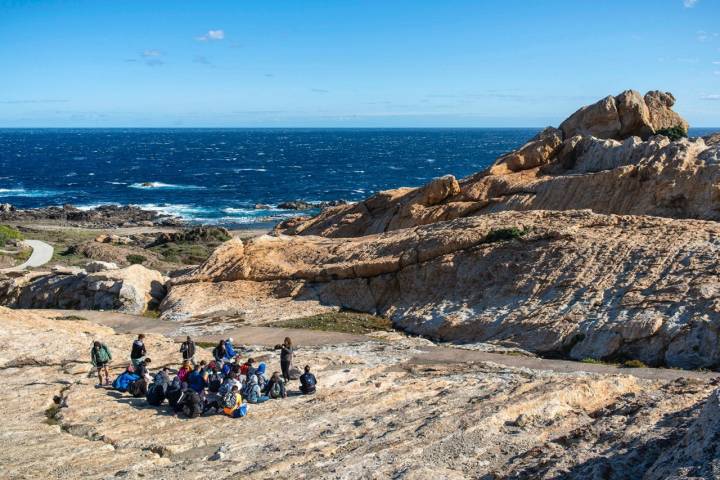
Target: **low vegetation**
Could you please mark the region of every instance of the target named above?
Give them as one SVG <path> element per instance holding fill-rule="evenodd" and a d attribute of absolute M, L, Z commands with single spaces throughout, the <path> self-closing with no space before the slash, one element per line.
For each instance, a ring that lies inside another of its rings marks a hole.
<path fill-rule="evenodd" d="M 64 316 L 55 317 L 55 320 L 80 321 L 84 321 L 88 320 L 84 317 L 76 315 L 66 315 Z"/>
<path fill-rule="evenodd" d="M 490 243 L 509 240 L 518 239 L 523 237 L 529 233 L 529 228 L 525 228 L 521 229 L 516 227 L 511 227 L 509 228 L 493 229 L 484 237 L 483 243 Z"/>
<path fill-rule="evenodd" d="M 270 325 L 274 327 L 327 331 L 356 334 L 365 334 L 377 331 L 388 331 L 392 330 L 392 323 L 387 319 L 383 317 L 357 312 L 341 311 L 276 322 Z"/>
<path fill-rule="evenodd" d="M 682 126 L 679 125 L 668 128 L 659 130 L 655 134 L 663 135 L 667 137 L 672 141 L 676 141 L 688 137 L 688 133 Z"/>
<path fill-rule="evenodd" d="M 9 226 L 5 225 L 0 225 L 0 247 L 4 247 L 12 241 L 18 241 L 23 240 L 23 235 L 17 230 Z"/>
<path fill-rule="evenodd" d="M 145 256 L 137 254 L 128 254 L 126 258 L 127 262 L 132 265 L 139 264 L 143 264 L 147 259 Z"/>
<path fill-rule="evenodd" d="M 212 242 L 207 244 L 201 243 L 181 242 L 179 243 L 171 242 L 152 247 L 149 250 L 158 254 L 159 258 L 166 262 L 187 265 L 196 265 L 205 261 L 216 247 L 219 243 Z"/>
<path fill-rule="evenodd" d="M 642 362 L 642 361 L 634 359 L 630 360 L 626 360 L 622 365 L 626 368 L 647 368 L 647 365 Z"/>

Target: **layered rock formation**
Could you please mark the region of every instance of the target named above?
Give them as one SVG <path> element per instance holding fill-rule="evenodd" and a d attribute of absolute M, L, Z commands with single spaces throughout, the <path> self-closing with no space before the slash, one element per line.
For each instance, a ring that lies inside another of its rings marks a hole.
<path fill-rule="evenodd" d="M 590 209 L 599 213 L 650 215 L 678 218 L 720 219 L 720 148 L 716 140 L 695 139 L 672 142 L 665 136 L 656 133 L 676 126 L 686 131 L 689 124 L 671 109 L 675 99 L 670 93 L 650 92 L 644 96 L 630 89 L 615 97 L 610 96 L 573 114 L 557 128 L 548 127 L 519 149 L 500 158 L 487 170 L 459 181 L 450 176 L 438 179 L 420 188 L 403 188 L 379 193 L 359 203 L 328 209 L 312 219 L 288 221 L 278 227 L 277 232 L 332 237 L 351 237 L 378 233 L 478 214 L 501 211 Z"/>
<path fill-rule="evenodd" d="M 320 382 L 316 396 L 296 396 L 297 382 L 292 382 L 290 398 L 250 406 L 248 416 L 237 420 L 214 414 L 194 419 L 173 416 L 166 405 L 158 409 L 126 394 L 94 388 L 95 376 L 89 376 L 88 352 L 93 339 L 105 342 L 115 355 L 110 368 L 114 376 L 124 368 L 134 335 L 121 335 L 86 321 L 55 320 L 38 311 L 13 311 L 0 307 L 0 395 L 2 431 L 0 438 L 0 464 L 3 478 L 89 479 L 102 478 L 251 478 L 401 478 L 405 479 L 518 478 L 554 479 L 559 478 L 666 478 L 668 471 L 696 474 L 712 471 L 714 450 L 706 441 L 719 434 L 717 423 L 711 417 L 716 408 L 712 399 L 702 414 L 704 400 L 713 392 L 714 384 L 701 375 L 695 380 L 646 380 L 629 376 L 577 373 L 561 374 L 462 360 L 462 352 L 449 353 L 452 361 L 430 356 L 410 339 L 390 339 L 357 344 L 299 348 L 296 363 L 312 365 Z M 145 341 L 155 369 L 168 364 L 174 371 L 180 359 L 175 342 L 150 334 Z M 252 356 L 275 365 L 277 352 L 252 347 Z M 59 396 L 66 408 L 53 407 L 52 396 Z M 210 359 L 209 351 L 199 348 L 197 358 Z M 708 426 L 694 441 L 697 425 Z"/>
<path fill-rule="evenodd" d="M 34 272 L 22 276 L 0 281 L 0 304 L 17 308 L 45 308 L 118 310 L 126 313 L 141 314 L 150 308 L 156 308 L 165 295 L 165 278 L 158 272 L 139 265 L 118 269 L 116 265 L 103 262 L 91 262 L 88 271 L 79 268 L 57 269 L 52 273 Z"/>
<path fill-rule="evenodd" d="M 168 295 L 160 308 L 177 316 L 179 303 L 186 314 L 207 313 L 216 298 L 224 309 L 234 302 L 230 292 L 239 292 L 234 303 L 242 308 L 244 299 L 263 300 L 295 299 L 294 305 L 329 305 L 388 316 L 401 329 L 441 340 L 464 342 L 487 341 L 507 343 L 547 355 L 568 355 L 573 358 L 639 359 L 649 364 L 691 368 L 720 366 L 720 351 L 717 332 L 720 327 L 720 256 L 720 225 L 713 222 L 607 215 L 578 212 L 504 212 L 443 222 L 352 239 L 337 239 L 307 236 L 265 236 L 243 243 L 238 240 L 226 243 L 192 274 L 173 279 Z M 264 320 L 247 312 L 246 321 Z M 292 312 L 293 302 L 284 306 Z"/>

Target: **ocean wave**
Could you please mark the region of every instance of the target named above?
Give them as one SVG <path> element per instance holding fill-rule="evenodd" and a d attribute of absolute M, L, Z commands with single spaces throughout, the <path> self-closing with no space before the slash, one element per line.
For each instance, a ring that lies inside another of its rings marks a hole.
<path fill-rule="evenodd" d="M 205 215 L 212 214 L 212 209 L 184 204 L 169 204 L 165 203 L 161 204 L 145 203 L 147 204 L 142 204 L 134 205 L 145 210 L 150 210 L 159 212 L 161 214 L 169 215 L 179 217 L 188 220 L 193 220 L 197 219 L 199 215 Z"/>
<path fill-rule="evenodd" d="M 187 185 L 169 184 L 161 182 L 154 182 L 141 182 L 130 184 L 128 188 L 145 189 L 164 189 L 187 190 L 197 190 L 203 189 L 207 188 L 203 186 Z"/>
<path fill-rule="evenodd" d="M 234 169 L 233 170 L 235 173 L 253 171 L 258 172 L 267 172 L 267 169 L 265 168 L 238 168 Z"/>
<path fill-rule="evenodd" d="M 59 195 L 59 192 L 52 190 L 39 190 L 33 189 L 27 190 L 23 188 L 0 188 L 0 198 L 5 197 L 49 197 Z"/>

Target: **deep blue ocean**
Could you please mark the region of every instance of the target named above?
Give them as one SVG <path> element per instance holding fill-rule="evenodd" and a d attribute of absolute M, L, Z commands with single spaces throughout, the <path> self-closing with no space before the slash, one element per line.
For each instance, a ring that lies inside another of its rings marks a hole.
<path fill-rule="evenodd" d="M 533 136 L 538 129 L 123 129 L 0 129 L 0 202 L 23 208 L 70 204 L 83 208 L 106 204 L 132 204 L 180 216 L 192 221 L 238 227 L 270 223 L 298 213 L 279 209 L 255 210 L 255 204 L 276 205 L 287 200 L 321 201 L 362 199 L 378 191 L 401 186 L 419 186 L 433 178 L 447 173 L 462 177 L 483 169 L 499 156 L 517 147 Z M 692 135 L 706 134 L 706 130 L 694 129 Z"/>

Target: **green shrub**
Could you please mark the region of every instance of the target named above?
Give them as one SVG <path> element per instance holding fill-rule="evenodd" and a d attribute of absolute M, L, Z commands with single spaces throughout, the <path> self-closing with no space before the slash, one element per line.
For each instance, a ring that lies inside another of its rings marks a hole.
<path fill-rule="evenodd" d="M 676 141 L 688 137 L 688 133 L 682 126 L 678 125 L 669 128 L 657 130 L 656 134 L 663 135 L 667 137 L 672 141 Z"/>
<path fill-rule="evenodd" d="M 4 247 L 8 243 L 12 240 L 23 240 L 22 234 L 18 231 L 8 226 L 4 225 L 0 225 L 0 246 Z"/>
<path fill-rule="evenodd" d="M 646 368 L 647 366 L 642 361 L 633 359 L 634 360 L 628 360 L 623 363 L 623 366 L 627 368 Z"/>
<path fill-rule="evenodd" d="M 147 260 L 144 256 L 136 254 L 131 254 L 127 255 L 126 260 L 131 264 L 141 264 Z"/>
<path fill-rule="evenodd" d="M 490 243 L 500 241 L 516 239 L 521 238 L 526 235 L 529 231 L 529 229 L 520 229 L 516 227 L 507 228 L 495 229 L 491 230 L 486 236 L 484 240 L 485 243 Z"/>
<path fill-rule="evenodd" d="M 591 358 L 587 357 L 589 358 L 583 358 L 581 361 L 581 363 L 592 364 L 604 364 L 606 363 L 602 361 L 597 359 Z"/>

